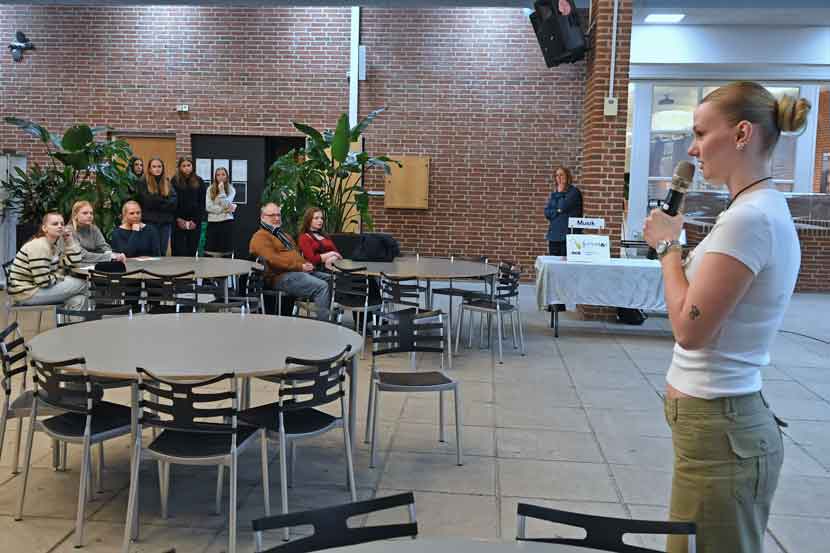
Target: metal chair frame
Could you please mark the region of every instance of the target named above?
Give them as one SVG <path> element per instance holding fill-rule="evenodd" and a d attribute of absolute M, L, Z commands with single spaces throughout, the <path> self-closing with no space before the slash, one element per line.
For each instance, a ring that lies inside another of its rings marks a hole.
<path fill-rule="evenodd" d="M 484 328 L 484 315 L 488 316 L 488 344 L 492 348 L 492 316 L 496 317 L 497 340 L 499 352 L 499 363 L 503 363 L 503 349 L 502 344 L 503 336 L 504 314 L 509 314 L 514 344 L 514 348 L 519 348 L 522 356 L 526 355 L 525 345 L 519 301 L 519 282 L 521 271 L 514 266 L 501 268 L 492 299 L 474 298 L 463 300 L 460 308 L 456 332 L 455 350 L 457 355 L 465 311 L 481 313 L 480 332 L 483 336 Z M 468 347 L 472 347 L 472 314 L 471 312 L 468 329 Z M 516 341 L 517 335 L 519 340 L 518 345 Z"/>
<path fill-rule="evenodd" d="M 138 538 L 138 498 L 140 462 L 144 455 L 158 462 L 162 518 L 167 518 L 171 464 L 194 465 L 218 465 L 216 496 L 216 512 L 221 513 L 222 471 L 224 466 L 230 467 L 229 528 L 228 553 L 236 553 L 237 491 L 238 454 L 260 437 L 262 481 L 266 515 L 270 515 L 267 444 L 264 432 L 259 429 L 238 442 L 239 430 L 251 428 L 238 425 L 239 403 L 236 375 L 229 373 L 198 382 L 176 382 L 164 380 L 143 369 L 138 367 L 137 402 L 139 414 L 133 446 L 128 504 L 122 552 L 128 553 L 131 539 Z M 227 453 L 185 457 L 154 450 L 154 446 L 166 437 L 165 432 L 177 432 L 177 440 L 213 436 L 230 436 L 229 449 Z M 141 437 L 143 425 L 163 430 L 148 446 L 143 446 Z M 229 381 L 229 392 L 218 392 L 210 389 L 214 384 Z M 216 406 L 228 401 L 232 401 L 229 407 Z M 212 422 L 217 419 L 230 422 Z"/>
<path fill-rule="evenodd" d="M 181 306 L 190 307 L 191 311 L 195 313 L 198 305 L 198 301 L 195 272 L 193 270 L 176 274 L 161 274 L 143 270 L 144 274 L 149 277 L 143 280 L 145 296 L 144 300 L 145 312 L 153 313 L 153 305 L 166 308 L 174 307 L 176 313 L 181 312 Z M 193 298 L 182 298 L 183 294 L 192 294 Z"/>
<path fill-rule="evenodd" d="M 370 467 L 376 466 L 376 439 L 380 392 L 437 392 L 439 396 L 439 442 L 445 442 L 444 423 L 444 408 L 443 391 L 452 391 L 454 396 L 457 465 L 463 465 L 461 396 L 459 383 L 444 373 L 444 352 L 449 345 L 444 336 L 445 328 L 442 311 L 436 310 L 409 315 L 402 315 L 395 320 L 383 321 L 373 327 L 373 343 L 370 391 L 367 419 L 367 441 L 370 441 Z M 377 369 L 377 358 L 383 355 L 398 353 L 409 353 L 414 354 L 419 352 L 440 353 L 440 371 L 421 373 L 416 371 L 406 372 L 384 373 Z M 425 375 L 436 376 L 441 381 L 434 384 L 417 384 L 417 377 Z M 414 383 L 405 383 L 406 378 L 411 378 Z"/>
<path fill-rule="evenodd" d="M 33 436 L 36 429 L 61 442 L 79 444 L 83 447 L 74 540 L 75 547 L 83 547 L 85 507 L 91 493 L 92 467 L 92 445 L 131 433 L 129 408 L 101 401 L 103 391 L 87 372 L 84 358 L 74 358 L 68 360 L 52 363 L 31 359 L 34 375 L 34 400 L 30 414 L 30 424 L 27 436 L 25 460 L 16 520 L 22 520 L 26 492 L 31 465 Z M 97 432 L 93 431 L 93 417 L 105 417 L 110 423 L 119 410 L 124 417 L 121 423 Z M 38 420 L 38 410 L 41 403 L 62 411 L 62 413 L 44 420 Z M 51 426 L 62 419 L 68 421 L 64 428 L 82 422 L 76 417 L 83 417 L 83 432 L 61 432 L 61 425 Z M 99 456 L 98 469 L 98 488 L 102 478 L 103 458 Z M 107 406 L 111 412 L 102 411 Z"/>
<path fill-rule="evenodd" d="M 260 427 L 268 439 L 278 441 L 280 454 L 282 513 L 288 513 L 288 487 L 292 484 L 295 462 L 295 442 L 323 434 L 336 428 L 342 428 L 347 466 L 347 484 L 353 501 L 357 500 L 351 439 L 349 433 L 349 413 L 346 405 L 344 383 L 346 374 L 351 362 L 350 357 L 351 347 L 349 344 L 342 352 L 330 358 L 315 360 L 287 357 L 286 364 L 293 371 L 268 379 L 279 384 L 278 401 L 240 412 L 241 421 Z M 314 408 L 340 401 L 340 417 L 334 417 L 327 425 L 303 432 L 292 432 L 286 429 L 285 416 L 292 413 L 296 416 L 314 415 Z M 289 528 L 285 528 L 284 537 L 287 541 Z M 270 417 L 263 425 L 262 415 Z M 270 504 L 266 510 L 270 515 Z M 303 370 L 298 367 L 308 368 Z"/>
<path fill-rule="evenodd" d="M 259 553 L 307 553 L 332 548 L 403 537 L 416 537 L 418 532 L 416 517 L 414 496 L 411 492 L 318 509 L 275 516 L 251 521 L 255 535 L 255 551 Z M 352 528 L 348 526 L 348 519 L 352 517 L 389 509 L 406 505 L 410 523 L 402 523 Z M 269 549 L 263 552 L 262 533 L 267 530 L 282 529 L 303 525 L 313 525 L 314 534 Z"/>
<path fill-rule="evenodd" d="M 623 535 L 628 534 L 651 534 L 688 535 L 688 552 L 692 553 L 696 552 L 696 524 L 691 522 L 657 521 L 618 518 L 584 514 L 542 507 L 519 502 L 517 509 L 517 540 L 568 545 L 618 553 L 660 553 L 656 550 L 630 545 L 623 542 Z M 585 529 L 586 536 L 580 539 L 568 538 L 526 538 L 526 521 L 528 517 Z"/>
<path fill-rule="evenodd" d="M 17 426 L 14 453 L 14 462 L 12 466 L 12 474 L 19 474 L 20 451 L 24 418 L 30 417 L 34 398 L 34 391 L 27 389 L 28 351 L 17 322 L 12 322 L 8 327 L 0 332 L 0 351 L 2 362 L 2 375 L 0 375 L 0 384 L 3 394 L 0 407 L 0 458 L 2 458 L 6 427 L 9 419 L 17 419 Z M 59 448 L 59 442 L 53 439 L 53 467 L 57 469 L 66 465 L 66 453 L 65 444 Z M 53 416 L 64 412 L 42 403 L 40 407 L 40 416 Z M 18 395 L 12 401 L 13 380 L 19 375 L 21 381 Z"/>
<path fill-rule="evenodd" d="M 361 273 L 367 267 L 361 267 L 353 269 L 336 268 L 331 274 L 331 304 L 330 311 L 333 317 L 336 312 L 338 324 L 342 324 L 342 316 L 345 312 L 362 313 L 362 335 L 364 343 L 362 358 L 365 358 L 366 350 L 365 346 L 367 335 L 369 312 L 373 317 L 373 323 L 377 322 L 377 313 L 383 309 L 383 302 L 371 305 L 369 303 L 370 289 L 369 276 Z"/>

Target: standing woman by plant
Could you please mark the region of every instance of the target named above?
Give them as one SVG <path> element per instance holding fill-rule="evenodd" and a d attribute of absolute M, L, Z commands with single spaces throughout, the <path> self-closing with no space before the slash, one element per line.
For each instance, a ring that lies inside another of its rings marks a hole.
<path fill-rule="evenodd" d="M 134 175 L 138 180 L 144 176 L 144 165 L 142 159 L 138 157 L 131 157 L 128 164 L 128 171 Z"/>
<path fill-rule="evenodd" d="M 177 195 L 169 180 L 166 176 L 163 161 L 157 157 L 152 157 L 148 163 L 146 177 L 138 182 L 137 189 L 139 201 L 142 208 L 145 223 L 154 228 L 159 238 L 159 250 L 161 255 L 166 255 L 172 231 L 172 224 L 174 220 L 177 207 Z"/>
<path fill-rule="evenodd" d="M 207 229 L 205 251 L 224 252 L 233 251 L 233 227 L 234 213 L 237 207 L 234 202 L 235 194 L 235 189 L 229 181 L 229 176 L 226 168 L 218 167 L 214 172 L 213 180 L 206 193 L 205 202 L 208 224 Z"/>
<path fill-rule="evenodd" d="M 172 255 L 177 256 L 195 256 L 198 248 L 200 236 L 201 224 L 205 217 L 205 205 L 204 200 L 207 187 L 203 180 L 195 174 L 193 162 L 190 157 L 183 157 L 178 160 L 176 174 L 171 181 L 176 192 L 177 202 L 175 226 L 172 237 Z"/>
<path fill-rule="evenodd" d="M 69 309 L 83 309 L 86 302 L 88 285 L 86 281 L 66 274 L 68 270 L 82 263 L 82 254 L 80 245 L 75 241 L 71 228 L 64 226 L 64 219 L 60 213 L 50 212 L 43 217 L 39 231 L 35 236 L 21 247 L 14 260 L 9 272 L 8 293 L 16 305 L 46 305 L 63 303 Z"/>

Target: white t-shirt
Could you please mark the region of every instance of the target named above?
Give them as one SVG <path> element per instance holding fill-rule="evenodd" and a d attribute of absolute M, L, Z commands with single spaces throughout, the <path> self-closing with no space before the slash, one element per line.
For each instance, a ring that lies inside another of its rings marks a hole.
<path fill-rule="evenodd" d="M 706 399 L 747 394 L 761 390 L 762 385 L 760 368 L 769 364 L 769 347 L 780 326 L 793 292 L 799 271 L 801 255 L 799 241 L 792 218 L 784 196 L 773 188 L 746 192 L 727 210 L 721 213 L 711 231 L 689 255 L 685 263 L 685 275 L 691 283 L 707 251 L 730 255 L 749 268 L 754 275 L 751 285 L 710 343 L 701 350 L 687 350 L 676 344 L 667 380 L 670 385 L 685 394 Z"/>

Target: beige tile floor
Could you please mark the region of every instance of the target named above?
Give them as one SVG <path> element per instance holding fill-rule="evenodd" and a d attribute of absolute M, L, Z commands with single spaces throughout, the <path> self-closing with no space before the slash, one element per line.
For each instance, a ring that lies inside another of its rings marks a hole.
<path fill-rule="evenodd" d="M 447 444 L 437 442 L 437 398 L 429 395 L 384 394 L 379 422 L 379 464 L 373 469 L 368 468 L 368 447 L 360 441 L 355 456 L 359 496 L 365 498 L 414 489 L 421 535 L 508 539 L 514 538 L 516 502 L 525 501 L 591 513 L 640 518 L 665 518 L 672 466 L 670 435 L 663 419 L 660 394 L 672 346 L 666 318 L 651 317 L 642 328 L 579 321 L 565 313 L 560 339 L 554 339 L 545 314 L 535 311 L 533 288 L 525 287 L 522 292 L 529 354 L 522 358 L 506 341 L 505 364 L 494 364 L 488 351 L 462 349 L 450 374 L 462 382 L 465 466 L 455 466 L 454 426 L 447 427 Z M 772 349 L 772 365 L 766 372 L 766 394 L 779 414 L 791 423 L 786 432 L 786 459 L 766 539 L 766 552 L 826 552 L 830 529 L 830 346 L 795 334 L 780 333 Z M 71 551 L 80 454 L 71 448 L 68 473 L 52 472 L 48 443 L 36 437 L 33 468 L 23 521 L 12 520 L 22 478 L 11 475 L 12 447 L 16 426 L 11 424 L 0 463 L 0 535 L 4 536 L 2 550 L 38 553 Z M 169 519 L 160 519 L 155 465 L 144 463 L 141 482 L 142 541 L 133 545 L 134 552 L 220 552 L 226 549 L 226 518 L 211 513 L 215 469 L 173 468 Z M 341 436 L 333 433 L 299 445 L 296 480 L 288 495 L 291 509 L 313 508 L 347 501 Z M 92 552 L 116 551 L 122 536 L 128 484 L 128 443 L 124 439 L 108 444 L 105 490 L 89 503 L 85 550 Z M 243 455 L 239 491 L 239 551 L 253 551 L 249 520 L 263 515 L 257 450 Z M 830 295 L 802 294 L 795 296 L 782 328 L 830 340 Z M 361 363 L 361 410 L 357 413 L 360 438 L 364 429 L 368 362 Z M 271 496 L 274 507 L 278 506 L 279 482 L 276 448 L 271 449 Z M 257 384 L 254 401 L 268 401 L 274 389 Z M 371 515 L 371 522 L 390 520 L 396 515 Z M 431 367 L 436 358 L 418 359 L 419 367 Z M 455 424 L 448 396 L 449 425 Z M 406 360 L 391 360 L 392 365 L 406 367 Z M 23 320 L 30 334 L 33 319 Z"/>

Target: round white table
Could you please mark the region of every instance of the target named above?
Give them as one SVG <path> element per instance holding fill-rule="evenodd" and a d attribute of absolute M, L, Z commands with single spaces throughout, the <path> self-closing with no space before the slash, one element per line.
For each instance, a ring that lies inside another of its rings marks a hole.
<path fill-rule="evenodd" d="M 335 266 L 350 270 L 365 267 L 365 273 L 372 276 L 378 276 L 382 273 L 394 277 L 414 277 L 428 282 L 432 280 L 448 280 L 494 276 L 498 271 L 498 267 L 486 263 L 462 260 L 453 260 L 445 258 L 419 257 L 399 257 L 390 262 L 359 261 L 344 259 L 336 262 Z"/>
<path fill-rule="evenodd" d="M 228 302 L 228 281 L 230 277 L 249 273 L 252 267 L 259 267 L 256 263 L 248 260 L 238 259 L 206 257 L 184 257 L 167 256 L 154 258 L 128 258 L 125 264 L 127 271 L 130 272 L 143 269 L 158 274 L 177 274 L 194 271 L 196 279 L 224 279 L 224 292 L 225 302 Z M 85 275 L 90 267 L 74 268 L 74 270 Z"/>
<path fill-rule="evenodd" d="M 325 551 L 332 553 L 589 553 L 597 550 L 565 545 L 520 541 L 487 541 L 464 538 L 417 538 L 413 539 L 403 539 L 391 541 L 377 541 L 343 547 L 332 548 Z"/>
<path fill-rule="evenodd" d="M 448 280 L 450 288 L 454 279 L 485 278 L 495 279 L 498 272 L 498 267 L 487 263 L 447 258 L 418 257 L 399 257 L 390 262 L 357 261 L 349 259 L 344 259 L 336 262 L 335 266 L 343 269 L 352 270 L 366 267 L 363 273 L 372 276 L 379 276 L 383 273 L 391 277 L 411 277 L 426 281 L 425 304 L 427 309 L 432 309 L 431 280 Z M 448 327 L 450 334 L 453 328 L 453 299 L 451 295 L 449 299 L 448 322 Z M 448 366 L 451 370 L 453 361 L 452 347 L 447 348 Z M 449 340 L 451 345 L 451 334 Z"/>
<path fill-rule="evenodd" d="M 142 367 L 163 378 L 176 379 L 208 378 L 231 371 L 241 378 L 285 373 L 285 360 L 288 356 L 309 359 L 320 359 L 337 355 L 349 344 L 352 350 L 349 390 L 350 414 L 356 413 L 357 390 L 356 365 L 363 343 L 361 335 L 346 327 L 311 319 L 254 314 L 224 313 L 181 313 L 110 318 L 56 328 L 37 335 L 28 342 L 33 357 L 39 360 L 55 362 L 76 357 L 85 357 L 88 373 L 113 378 L 136 379 L 136 367 Z M 356 417 L 350 416 L 350 430 L 354 433 Z"/>

